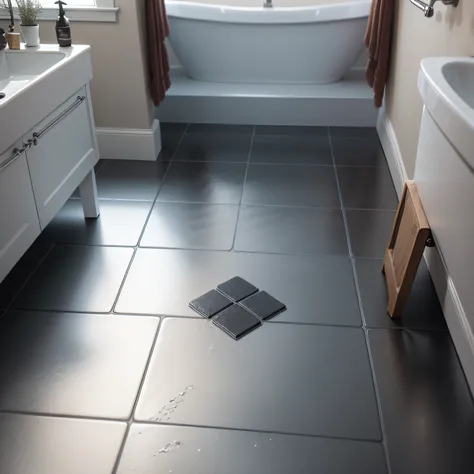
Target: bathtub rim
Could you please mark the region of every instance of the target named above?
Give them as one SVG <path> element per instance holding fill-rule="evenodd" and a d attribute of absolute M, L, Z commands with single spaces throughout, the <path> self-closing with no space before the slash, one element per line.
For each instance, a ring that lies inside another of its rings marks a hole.
<path fill-rule="evenodd" d="M 369 15 L 372 0 L 355 0 L 342 3 L 314 5 L 315 6 L 265 8 L 261 7 L 243 7 L 192 2 L 181 0 L 165 0 L 167 15 L 171 18 L 200 21 L 241 24 L 286 24 L 319 23 L 365 18 Z"/>

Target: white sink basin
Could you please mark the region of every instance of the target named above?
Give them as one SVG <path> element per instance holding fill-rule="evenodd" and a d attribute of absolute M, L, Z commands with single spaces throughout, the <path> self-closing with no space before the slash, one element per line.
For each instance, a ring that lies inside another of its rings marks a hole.
<path fill-rule="evenodd" d="M 92 78 L 92 71 L 89 46 L 77 45 L 67 48 L 61 48 L 57 45 L 42 45 L 37 48 L 23 48 L 19 51 L 6 51 L 0 52 L 0 93 L 6 94 L 0 101 L 0 154 L 30 129 L 41 121 L 49 113 L 60 105 L 85 84 L 89 83 Z"/>
<path fill-rule="evenodd" d="M 12 99 L 15 94 L 19 92 L 30 83 L 46 72 L 52 67 L 66 58 L 65 53 L 59 52 L 32 52 L 22 51 L 16 52 L 7 50 L 4 54 L 0 54 L 0 92 L 5 93 L 4 103 Z M 4 102 L 0 99 L 0 106 Z"/>
<path fill-rule="evenodd" d="M 439 127 L 464 160 L 474 169 L 474 58 L 441 57 L 439 58 L 429 58 L 422 60 L 418 83 L 421 94 L 426 107 Z"/>

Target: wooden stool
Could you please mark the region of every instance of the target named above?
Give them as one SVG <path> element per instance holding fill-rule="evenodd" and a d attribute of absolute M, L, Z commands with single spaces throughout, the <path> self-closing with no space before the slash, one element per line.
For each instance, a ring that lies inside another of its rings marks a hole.
<path fill-rule="evenodd" d="M 382 270 L 385 275 L 389 298 L 387 310 L 390 317 L 395 318 L 401 317 L 420 263 L 425 246 L 434 246 L 428 221 L 425 213 L 414 181 L 408 181 L 405 185 L 400 203 L 397 212 L 390 240 L 386 251 Z"/>

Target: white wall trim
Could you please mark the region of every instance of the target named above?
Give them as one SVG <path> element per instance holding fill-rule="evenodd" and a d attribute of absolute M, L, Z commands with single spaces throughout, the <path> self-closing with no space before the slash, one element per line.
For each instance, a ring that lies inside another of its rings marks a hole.
<path fill-rule="evenodd" d="M 424 257 L 431 275 L 450 332 L 472 393 L 474 394 L 474 334 L 465 313 L 454 284 L 448 272 L 442 256 L 436 247 L 426 249 Z M 403 189 L 403 185 L 408 178 L 394 129 L 383 107 L 380 111 L 377 123 L 377 130 L 390 170 L 397 192 L 400 198 Z"/>
<path fill-rule="evenodd" d="M 154 120 L 151 129 L 123 129 L 105 128 L 97 127 L 96 130 L 100 155 L 100 159 L 114 159 L 127 160 L 150 161 L 156 161 L 157 157 L 161 150 L 161 141 L 160 124 L 158 120 Z"/>

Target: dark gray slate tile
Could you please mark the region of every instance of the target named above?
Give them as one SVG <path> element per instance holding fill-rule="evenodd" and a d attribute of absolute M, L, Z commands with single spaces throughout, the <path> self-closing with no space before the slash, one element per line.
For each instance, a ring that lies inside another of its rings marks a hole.
<path fill-rule="evenodd" d="M 145 474 L 177 473 L 196 474 L 218 473 L 223 474 L 251 474 L 262 473 L 283 474 L 306 473 L 343 474 L 387 474 L 383 450 L 379 443 L 260 433 L 185 427 L 161 426 L 134 424 L 131 428 L 120 463 L 117 474 L 128 474 L 134 472 Z M 176 441 L 180 442 L 179 448 L 174 449 L 168 444 Z M 161 448 L 166 451 L 160 453 Z"/>
<path fill-rule="evenodd" d="M 130 417 L 159 322 L 158 318 L 34 312 L 8 312 L 0 322 L 0 377 L 2 381 L 0 388 L 0 410 L 29 412 L 62 415 L 125 419 Z"/>
<path fill-rule="evenodd" d="M 392 229 L 395 216 L 395 211 L 365 211 L 346 211 L 346 215 L 350 238 L 353 255 L 358 257 L 383 258 L 387 247 Z"/>
<path fill-rule="evenodd" d="M 387 162 L 382 147 L 377 139 L 363 139 L 365 138 L 353 139 L 336 138 L 332 140 L 332 144 L 336 165 L 341 166 L 378 166 L 387 167 Z"/>
<path fill-rule="evenodd" d="M 447 329 L 442 310 L 438 300 L 437 295 L 425 262 L 422 260 L 407 304 L 402 319 L 393 319 L 388 316 L 386 311 L 388 300 L 386 281 L 381 271 L 384 260 L 368 259 L 356 259 L 356 270 L 366 324 L 370 327 L 378 327 L 385 328 L 402 327 L 414 329 Z"/>
<path fill-rule="evenodd" d="M 231 250 L 235 233 L 239 208 L 235 205 L 185 203 L 157 203 L 154 208 L 141 241 L 140 245 L 146 247 L 189 248 L 200 249 Z"/>
<path fill-rule="evenodd" d="M 327 137 L 321 138 L 316 138 L 304 136 L 290 135 L 264 136 L 256 135 L 254 139 L 250 159 L 251 163 L 267 163 L 313 165 L 333 165 L 330 145 Z"/>
<path fill-rule="evenodd" d="M 187 134 L 201 134 L 214 133 L 218 134 L 222 133 L 233 134 L 237 134 L 252 135 L 254 129 L 253 125 L 242 125 L 220 124 L 190 124 L 187 130 Z"/>
<path fill-rule="evenodd" d="M 171 160 L 175 153 L 178 145 L 183 136 L 187 126 L 187 124 L 166 122 L 160 122 L 161 133 L 162 149 L 160 153 L 160 159 L 167 160 Z"/>
<path fill-rule="evenodd" d="M 350 209 L 373 209 L 396 210 L 398 205 L 398 200 L 388 167 L 338 167 L 337 170 L 344 207 Z"/>
<path fill-rule="evenodd" d="M 239 305 L 235 304 L 234 305 L 224 310 L 213 318 L 212 322 L 232 338 L 238 340 L 251 332 L 261 326 L 261 321 L 255 316 Z"/>
<path fill-rule="evenodd" d="M 193 162 L 183 162 L 173 161 L 168 174 L 158 196 L 157 201 L 188 202 L 207 202 L 229 204 L 239 204 L 241 199 L 242 191 L 246 168 L 246 163 Z"/>
<path fill-rule="evenodd" d="M 0 414 L 0 472 L 7 474 L 24 474 L 28 473 L 43 474 L 111 474 L 119 452 L 126 428 L 126 424 L 100 421 L 43 417 L 36 417 L 28 415 Z"/>
<path fill-rule="evenodd" d="M 244 253 L 174 250 L 138 249 L 115 310 L 122 313 L 160 314 L 197 317 L 195 313 L 188 307 L 190 301 L 229 279 L 238 275 L 286 304 L 288 310 L 274 317 L 271 322 L 293 322 L 361 326 L 361 319 L 350 260 L 343 257 L 253 254 Z"/>
<path fill-rule="evenodd" d="M 375 127 L 330 127 L 329 129 L 331 138 L 367 138 L 378 139 L 378 135 L 377 131 Z"/>
<path fill-rule="evenodd" d="M 32 245 L 14 267 L 0 285 L 0 309 L 7 309 L 18 293 L 24 285 L 29 277 L 39 265 L 53 246 L 53 244 L 40 236 Z"/>
<path fill-rule="evenodd" d="M 256 126 L 255 131 L 255 135 L 282 136 L 312 137 L 315 138 L 328 138 L 328 127 L 304 126 L 272 126 L 263 125 L 261 126 Z"/>
<path fill-rule="evenodd" d="M 417 474 L 422 473 L 443 474 L 447 473 L 468 474 L 474 472 L 474 453 L 472 449 L 472 441 L 474 437 L 474 403 L 454 347 L 448 333 L 433 331 L 418 332 L 405 330 L 370 330 L 369 335 L 386 434 L 392 474 Z"/>
<path fill-rule="evenodd" d="M 135 414 L 136 421 L 182 424 L 285 433 L 351 438 L 377 441 L 381 439 L 377 408 L 364 334 L 362 329 L 296 325 L 266 324 L 264 328 L 252 332 L 237 343 L 206 320 L 166 318 L 162 325 Z M 179 396 L 181 403 L 169 402 Z"/>
<path fill-rule="evenodd" d="M 55 246 L 30 279 L 13 303 L 12 307 L 18 309 L 52 310 L 86 312 L 110 312 L 112 308 L 133 253 L 133 248 L 95 247 L 65 246 Z"/>
<path fill-rule="evenodd" d="M 239 251 L 246 251 L 297 254 L 321 254 L 348 255 L 347 241 L 342 213 L 340 210 L 272 207 L 242 207 L 240 212 L 235 244 L 235 249 Z"/>
<path fill-rule="evenodd" d="M 236 133 L 205 133 L 194 133 L 186 134 L 183 139 L 173 160 L 186 161 L 216 161 L 239 162 L 248 163 L 249 155 L 252 138 L 252 134 Z"/>
<path fill-rule="evenodd" d="M 336 182 L 334 168 L 325 166 L 314 166 L 270 165 L 261 165 L 251 164 L 248 169 L 242 203 L 247 204 L 320 207 L 321 208 L 340 208 L 340 201 Z"/>
<path fill-rule="evenodd" d="M 55 243 L 66 244 L 89 245 L 136 246 L 144 226 L 152 204 L 151 202 L 113 200 L 100 200 L 100 217 L 96 219 L 84 219 L 81 200 L 69 200 L 44 231 L 43 238 Z"/>
<path fill-rule="evenodd" d="M 98 194 L 100 199 L 112 199 L 135 200 L 153 201 L 157 194 L 165 173 L 168 166 L 168 162 L 160 161 L 152 162 L 136 161 L 114 160 L 108 160 L 101 168 L 97 178 Z"/>

